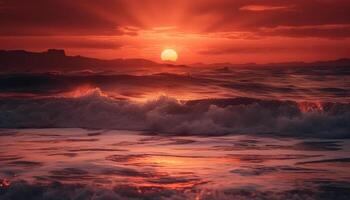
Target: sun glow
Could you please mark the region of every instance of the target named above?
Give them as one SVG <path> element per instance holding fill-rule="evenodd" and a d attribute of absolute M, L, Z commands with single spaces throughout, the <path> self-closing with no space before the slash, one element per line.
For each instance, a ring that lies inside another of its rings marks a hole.
<path fill-rule="evenodd" d="M 163 61 L 167 61 L 176 62 L 178 58 L 178 56 L 177 52 L 173 49 L 166 49 L 162 51 L 161 56 L 161 60 Z"/>

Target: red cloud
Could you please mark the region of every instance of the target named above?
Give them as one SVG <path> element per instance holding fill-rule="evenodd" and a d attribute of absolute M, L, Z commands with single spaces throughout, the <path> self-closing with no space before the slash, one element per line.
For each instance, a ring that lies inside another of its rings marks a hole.
<path fill-rule="evenodd" d="M 263 11 L 280 10 L 285 10 L 291 8 L 287 6 L 276 6 L 260 5 L 246 5 L 248 6 L 244 6 L 240 8 L 240 10 L 251 11 Z"/>

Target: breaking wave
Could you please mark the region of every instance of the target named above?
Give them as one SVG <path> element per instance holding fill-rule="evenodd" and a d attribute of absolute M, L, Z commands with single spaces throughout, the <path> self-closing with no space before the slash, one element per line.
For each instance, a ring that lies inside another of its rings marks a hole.
<path fill-rule="evenodd" d="M 104 96 L 98 88 L 84 95 L 77 97 L 53 97 L 42 99 L 4 99 L 0 100 L 0 127 L 5 128 L 81 128 L 104 129 L 138 130 L 161 134 L 200 135 L 247 134 L 266 134 L 297 137 L 334 138 L 350 138 L 350 104 L 338 103 L 281 101 L 277 100 L 265 100 L 249 98 L 217 99 L 197 100 L 182 102 L 166 96 L 140 103 L 127 100 L 119 100 Z"/>

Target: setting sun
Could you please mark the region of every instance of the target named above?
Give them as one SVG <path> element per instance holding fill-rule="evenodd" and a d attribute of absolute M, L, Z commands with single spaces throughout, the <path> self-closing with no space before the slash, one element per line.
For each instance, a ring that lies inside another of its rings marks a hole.
<path fill-rule="evenodd" d="M 173 49 L 166 49 L 162 51 L 161 56 L 161 60 L 164 61 L 170 61 L 174 62 L 177 61 L 178 57 L 178 56 L 177 52 Z"/>

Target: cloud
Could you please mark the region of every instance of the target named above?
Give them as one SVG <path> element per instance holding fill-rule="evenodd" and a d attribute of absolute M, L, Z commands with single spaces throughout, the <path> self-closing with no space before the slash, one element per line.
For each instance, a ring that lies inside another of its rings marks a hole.
<path fill-rule="evenodd" d="M 247 5 L 242 7 L 241 6 L 240 10 L 247 11 L 266 11 L 283 10 L 288 9 L 291 7 L 285 6 L 276 6 L 260 5 Z"/>
<path fill-rule="evenodd" d="M 122 30 L 124 26 L 140 25 L 138 21 L 130 14 L 130 10 L 126 8 L 127 5 L 122 1 L 107 1 L 103 4 L 97 1 L 92 0 L 88 1 L 76 0 L 78 1 L 58 0 L 53 0 L 47 1 L 43 0 L 39 0 L 34 3 L 22 0 L 5 0 L 3 3 L 4 7 L 0 13 L 0 23 L 1 27 L 6 27 L 1 31 L 1 35 L 13 36 L 14 35 L 121 35 L 129 33 Z M 118 9 L 118 13 L 114 11 Z"/>
<path fill-rule="evenodd" d="M 281 52 L 282 51 L 288 51 L 288 49 L 283 47 L 227 47 L 229 48 L 223 47 L 213 47 L 207 50 L 203 50 L 198 52 L 199 54 L 208 55 L 215 55 L 234 54 L 250 54 L 263 53 L 261 52 L 268 53 L 272 53 L 277 51 Z"/>
<path fill-rule="evenodd" d="M 350 25 L 346 24 L 335 24 L 333 25 L 323 25 L 301 26 L 297 27 L 291 26 L 281 26 L 274 28 L 264 28 L 257 31 L 257 35 L 264 36 L 276 36 L 295 37 L 299 38 L 312 37 L 327 38 L 332 39 L 349 38 L 350 36 Z"/>
<path fill-rule="evenodd" d="M 221 0 L 223 1 L 205 1 L 205 3 L 200 3 L 195 7 L 191 7 L 192 17 L 192 21 L 205 16 L 211 15 L 212 17 L 207 19 L 203 30 L 207 32 L 230 31 L 246 31 L 253 32 L 260 28 L 284 26 L 291 26 L 295 27 L 302 26 L 338 24 L 350 24 L 350 17 L 347 13 L 350 7 L 349 2 L 344 0 L 328 1 L 316 0 L 304 1 L 292 0 L 284 5 L 279 1 L 279 4 L 272 0 L 264 1 L 265 5 L 260 5 L 258 1 L 243 1 L 239 0 L 233 1 Z M 263 12 L 255 12 L 257 11 L 265 11 Z M 246 12 L 248 11 L 255 11 L 253 12 Z"/>

